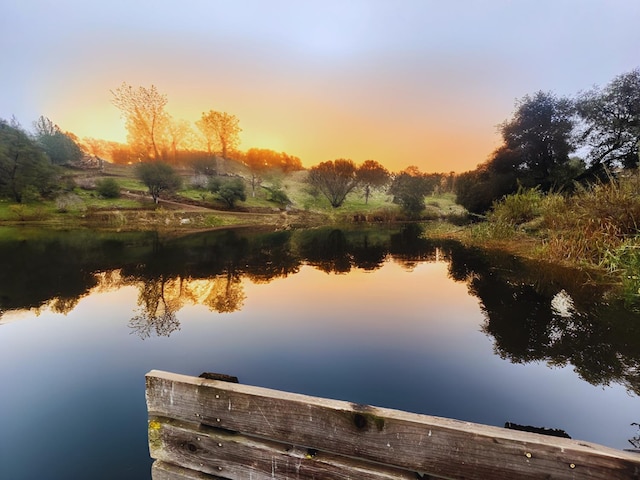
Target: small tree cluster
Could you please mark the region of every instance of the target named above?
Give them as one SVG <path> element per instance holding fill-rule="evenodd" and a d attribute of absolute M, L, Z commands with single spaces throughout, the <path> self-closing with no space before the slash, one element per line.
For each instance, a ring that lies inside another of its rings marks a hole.
<path fill-rule="evenodd" d="M 415 167 L 409 167 L 406 170 L 395 176 L 389 188 L 388 193 L 393 196 L 393 202 L 399 205 L 405 214 L 410 218 L 418 218 L 420 214 L 425 208 L 425 196 L 433 192 L 440 180 L 440 175 L 435 175 L 423 174 Z"/>
<path fill-rule="evenodd" d="M 161 162 L 143 162 L 136 165 L 136 175 L 147 187 L 151 196 L 156 204 L 159 202 L 160 194 L 164 192 L 175 192 L 181 185 L 181 179 L 171 165 Z"/>
<path fill-rule="evenodd" d="M 365 196 L 367 203 L 371 188 L 383 186 L 388 182 L 389 174 L 387 170 L 377 162 L 370 160 L 365 161 L 359 169 L 352 160 L 344 159 L 323 162 L 311 168 L 306 181 L 327 198 L 334 209 L 341 206 L 349 193 L 359 186 L 365 186 Z"/>
<path fill-rule="evenodd" d="M 54 189 L 54 183 L 57 177 L 57 170 L 49 161 L 41 149 L 17 123 L 11 124 L 0 118 L 0 197 L 9 198 L 18 203 L 32 199 L 37 196 L 44 196 L 50 194 Z"/>
<path fill-rule="evenodd" d="M 580 182 L 607 178 L 607 172 L 617 168 L 637 168 L 640 161 L 640 68 L 628 73 L 618 76 L 604 88 L 595 88 L 579 95 L 573 99 L 557 96 L 550 92 L 538 92 L 531 96 L 527 95 L 516 103 L 516 110 L 512 118 L 500 126 L 503 143 L 488 160 L 472 171 L 466 172 L 458 177 L 455 188 L 459 203 L 473 213 L 485 213 L 495 201 L 514 192 L 520 187 L 540 188 L 542 192 L 571 189 L 576 181 Z M 587 152 L 585 160 L 571 155 L 580 148 Z"/>

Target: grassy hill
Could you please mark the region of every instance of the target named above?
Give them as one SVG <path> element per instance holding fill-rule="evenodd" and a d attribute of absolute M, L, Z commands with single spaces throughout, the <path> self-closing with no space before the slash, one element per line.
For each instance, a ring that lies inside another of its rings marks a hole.
<path fill-rule="evenodd" d="M 181 189 L 170 196 L 164 195 L 159 205 L 154 204 L 147 192 L 147 187 L 136 178 L 133 166 L 106 163 L 103 169 L 68 169 L 64 176 L 65 191 L 54 200 L 38 200 L 22 205 L 0 200 L 0 222 L 36 222 L 62 226 L 85 224 L 94 227 L 106 226 L 129 229 L 166 227 L 173 228 L 210 228 L 229 225 L 260 224 L 279 225 L 284 227 L 330 223 L 373 222 L 388 222 L 404 220 L 401 210 L 383 190 L 373 190 L 367 204 L 362 189 L 352 191 L 342 206 L 334 210 L 323 195 L 314 195 L 306 182 L 307 171 L 263 175 L 261 184 L 252 193 L 250 172 L 238 162 L 226 161 L 221 165 L 222 177 L 241 177 L 246 185 L 247 199 L 231 210 L 212 193 L 198 186 L 193 172 L 188 167 L 177 170 L 183 180 Z M 464 214 L 464 209 L 456 204 L 452 193 L 427 198 L 427 207 L 423 213 L 423 219 L 433 219 Z M 112 199 L 102 198 L 96 189 L 96 184 L 106 178 L 115 179 L 121 190 L 121 197 Z M 269 200 L 269 191 L 264 187 L 282 189 L 292 203 L 285 209 L 280 205 Z"/>

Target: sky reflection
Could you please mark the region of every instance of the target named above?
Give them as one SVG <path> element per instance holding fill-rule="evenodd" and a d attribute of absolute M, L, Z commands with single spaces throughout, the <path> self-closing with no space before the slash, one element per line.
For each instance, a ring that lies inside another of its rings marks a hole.
<path fill-rule="evenodd" d="M 545 362 L 514 363 L 495 354 L 494 338 L 482 330 L 486 318 L 478 297 L 469 294 L 469 283 L 451 280 L 449 263 L 444 261 L 418 262 L 410 271 L 399 261 L 387 260 L 374 272 L 355 268 L 344 274 L 327 273 L 303 263 L 296 274 L 256 284 L 245 276 L 236 280 L 245 297 L 241 308 L 226 312 L 216 311 L 189 296 L 174 313 L 179 327 L 168 336 L 140 336 L 131 327 L 131 319 L 140 308 L 140 283 L 98 285 L 65 314 L 47 308 L 4 314 L 11 321 L 0 325 L 0 379 L 5 387 L 0 402 L 0 478 L 149 478 L 149 463 L 146 442 L 146 411 L 144 401 L 144 374 L 154 368 L 195 375 L 208 370 L 237 376 L 245 383 L 500 426 L 507 421 L 566 430 L 573 437 L 625 449 L 635 430 L 630 423 L 638 420 L 638 398 L 619 385 L 595 387 L 582 380 L 571 367 L 549 368 Z M 182 283 L 182 291 L 202 290 L 202 279 L 190 290 L 186 278 Z M 165 293 L 175 295 L 176 282 Z"/>

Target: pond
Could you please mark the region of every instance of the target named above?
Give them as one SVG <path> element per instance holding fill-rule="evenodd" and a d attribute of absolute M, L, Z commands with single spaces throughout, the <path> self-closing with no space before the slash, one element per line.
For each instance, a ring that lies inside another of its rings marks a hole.
<path fill-rule="evenodd" d="M 147 233 L 72 232 L 0 228 L 0 423 L 0 477 L 14 480 L 42 478 L 150 479 L 143 376 L 152 368 L 193 375 L 206 371 L 236 375 L 243 383 L 499 426 L 507 422 L 565 430 L 573 438 L 629 449 L 639 430 L 632 423 L 640 421 L 640 317 L 579 271 L 541 265 L 505 254 L 466 248 L 455 242 L 429 240 L 416 225 L 400 228 L 343 230 L 328 228 L 295 231 L 223 230 L 176 237 Z"/>

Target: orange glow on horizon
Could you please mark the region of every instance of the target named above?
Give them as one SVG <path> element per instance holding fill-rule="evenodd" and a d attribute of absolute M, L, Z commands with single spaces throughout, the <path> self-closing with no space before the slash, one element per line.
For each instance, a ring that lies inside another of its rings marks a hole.
<path fill-rule="evenodd" d="M 384 115 L 372 116 L 368 109 L 350 110 L 335 101 L 330 102 L 320 97 L 304 97 L 301 91 L 281 92 L 263 99 L 257 91 L 252 94 L 236 91 L 223 106 L 207 105 L 194 96 L 203 94 L 196 89 L 190 96 L 172 98 L 170 93 L 167 111 L 175 120 L 187 120 L 196 132 L 195 123 L 204 111 L 215 109 L 235 114 L 241 122 L 240 150 L 245 151 L 251 148 L 265 148 L 299 157 L 306 169 L 328 159 L 349 158 L 359 164 L 368 159 L 376 160 L 392 171 L 400 171 L 410 165 L 416 165 L 424 172 L 460 172 L 472 169 L 485 160 L 500 143 L 493 125 L 478 131 L 477 126 L 480 122 L 478 109 L 470 109 L 476 114 L 464 119 L 457 119 L 452 116 L 421 117 L 415 113 L 393 121 Z M 127 143 L 127 132 L 119 111 L 110 102 L 111 96 L 108 89 L 97 98 L 92 97 L 92 90 L 85 88 L 72 98 L 51 100 L 47 115 L 65 131 L 70 131 L 80 138 L 89 137 L 122 143 Z"/>

